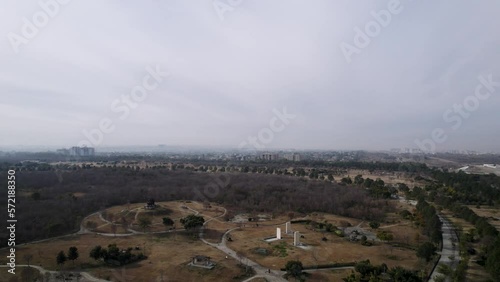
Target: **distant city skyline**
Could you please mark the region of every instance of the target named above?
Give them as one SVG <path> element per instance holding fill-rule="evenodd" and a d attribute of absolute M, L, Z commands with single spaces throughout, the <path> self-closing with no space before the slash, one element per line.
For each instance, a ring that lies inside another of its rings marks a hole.
<path fill-rule="evenodd" d="M 276 1 L 268 2 L 244 1 L 228 10 L 219 10 L 212 2 L 194 3 L 183 1 L 49 1 L 31 2 L 7 0 L 0 11 L 0 93 L 0 149 L 37 147 L 64 148 L 87 145 L 98 150 L 122 146 L 190 146 L 236 148 L 265 151 L 286 148 L 301 150 L 390 150 L 394 148 L 418 148 L 432 151 L 469 150 L 481 152 L 500 152 L 500 46 L 499 19 L 500 2 L 492 0 L 477 2 L 447 0 L 435 2 L 401 0 L 375 1 Z"/>
<path fill-rule="evenodd" d="M 101 146 L 96 148 L 92 147 L 97 154 L 113 152 L 127 153 L 142 152 L 184 152 L 188 151 L 200 153 L 204 152 L 208 153 L 215 152 L 231 152 L 252 153 L 256 154 L 281 152 L 285 153 L 318 152 L 354 152 L 358 151 L 373 152 L 406 154 L 407 153 L 413 154 L 432 153 L 423 151 L 417 147 L 413 148 L 390 148 L 377 150 L 359 149 L 329 149 L 287 148 L 269 148 L 257 150 L 258 149 L 241 149 L 236 147 L 216 146 L 191 146 L 179 145 L 175 146 L 163 145 L 123 145 L 121 146 Z M 60 153 L 64 150 L 69 152 L 73 146 L 14 146 L 0 146 L 0 151 L 5 153 L 14 151 L 19 152 L 47 152 Z M 466 149 L 441 149 L 433 153 L 471 154 L 500 154 L 500 151 L 481 151 Z"/>

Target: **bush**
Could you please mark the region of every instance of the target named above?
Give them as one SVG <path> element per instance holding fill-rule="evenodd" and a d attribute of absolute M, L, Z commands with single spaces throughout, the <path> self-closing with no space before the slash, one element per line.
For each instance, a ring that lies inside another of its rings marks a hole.
<path fill-rule="evenodd" d="M 436 254 L 436 249 L 435 245 L 430 242 L 426 242 L 421 245 L 418 248 L 416 253 L 417 257 L 425 259 L 428 263 L 430 261 L 432 257 Z"/>
<path fill-rule="evenodd" d="M 393 240 L 393 236 L 390 232 L 386 231 L 379 231 L 377 234 L 377 238 L 379 238 L 381 240 L 385 241 L 389 241 Z"/>

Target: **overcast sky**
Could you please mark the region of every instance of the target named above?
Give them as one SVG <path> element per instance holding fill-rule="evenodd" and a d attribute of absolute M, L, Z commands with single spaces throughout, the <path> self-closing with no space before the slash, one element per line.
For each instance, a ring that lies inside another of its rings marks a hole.
<path fill-rule="evenodd" d="M 432 132 L 440 128 L 444 130 L 434 142 L 438 150 L 465 149 L 500 152 L 500 2 L 496 0 L 474 1 L 418 1 L 401 0 L 399 5 L 390 1 L 250 1 L 207 0 L 201 1 L 124 1 L 70 1 L 66 4 L 44 0 L 53 3 L 44 8 L 36 1 L 4 0 L 0 12 L 0 148 L 11 145 L 43 145 L 67 147 L 92 141 L 83 132 L 95 132 L 103 120 L 111 130 L 94 135 L 95 146 L 138 145 L 198 145 L 238 147 L 243 143 L 250 147 L 312 149 L 389 149 L 395 147 L 417 148 L 415 141 L 432 137 Z M 128 104 L 120 102 L 123 97 L 131 97 L 131 91 L 144 87 L 143 81 L 156 85 L 156 80 L 148 78 L 148 68 L 170 73 L 153 89 L 148 91 L 144 100 Z M 284 108 L 291 117 L 284 125 L 272 109 L 282 112 Z M 469 103 L 463 117 L 453 111 L 455 104 Z M 480 88 L 479 76 L 496 82 Z M 369 38 L 369 44 L 360 45 L 355 36 Z M 475 89 L 479 86 L 482 99 L 474 98 Z M 257 137 L 257 145 L 248 145 L 251 136 Z M 355 29 L 367 30 L 371 35 L 359 35 Z M 355 51 L 346 57 L 346 46 Z M 374 24 L 377 13 L 382 22 Z"/>

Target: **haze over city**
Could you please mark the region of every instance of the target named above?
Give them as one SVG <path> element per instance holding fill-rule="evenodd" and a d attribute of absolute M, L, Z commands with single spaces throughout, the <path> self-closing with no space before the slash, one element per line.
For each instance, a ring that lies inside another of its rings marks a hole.
<path fill-rule="evenodd" d="M 226 0 L 189 1 L 181 0 L 42 0 L 30 1 L 4 0 L 0 12 L 0 180 L 0 282 L 29 281 L 69 281 L 92 282 L 127 281 L 286 282 L 298 281 L 393 282 L 500 282 L 500 1 L 338 0 L 278 0 L 272 1 Z"/>
<path fill-rule="evenodd" d="M 4 35 L 0 43 L 0 91 L 4 97 L 0 103 L 0 149 L 15 146 L 47 146 L 72 147 L 86 142 L 94 147 L 144 145 L 249 147 L 258 149 L 248 139 L 264 136 L 263 148 L 330 149 L 356 149 L 377 150 L 403 147 L 418 148 L 417 140 L 433 139 L 433 132 L 438 129 L 434 142 L 437 150 L 464 149 L 500 152 L 499 108 L 500 104 L 500 34 L 495 30 L 500 24 L 498 1 L 481 1 L 481 5 L 471 1 L 400 1 L 395 4 L 390 1 L 316 1 L 309 3 L 302 1 L 245 1 L 230 7 L 215 5 L 216 1 L 193 3 L 185 1 L 72 1 L 60 6 L 44 26 L 35 26 L 33 16 L 45 9 L 37 3 L 11 0 L 3 3 L 0 13 L 0 33 Z M 83 133 L 98 129 L 104 118 L 108 130 L 94 143 Z M 131 93 L 137 86 L 150 89 L 138 99 L 130 100 Z M 24 35 L 29 29 L 24 17 L 38 30 Z M 482 88 L 478 99 L 475 91 L 481 84 Z M 283 112 L 291 117 L 283 122 Z"/>

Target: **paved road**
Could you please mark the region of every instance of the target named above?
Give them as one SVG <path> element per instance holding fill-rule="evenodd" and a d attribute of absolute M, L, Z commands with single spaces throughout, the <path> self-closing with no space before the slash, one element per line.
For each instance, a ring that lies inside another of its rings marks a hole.
<path fill-rule="evenodd" d="M 264 267 L 257 263 L 245 257 L 238 256 L 235 251 L 229 248 L 226 243 L 227 242 L 226 238 L 229 233 L 234 230 L 239 228 L 238 227 L 229 230 L 223 235 L 222 242 L 218 244 L 211 243 L 202 238 L 201 239 L 203 242 L 213 247 L 214 247 L 235 259 L 245 262 L 246 264 L 254 269 L 257 275 L 244 281 L 250 281 L 257 277 L 263 277 L 270 281 L 274 282 L 283 281 L 288 281 L 281 277 L 285 272 L 275 270 L 271 270 L 271 273 L 268 273 L 268 268 Z"/>
<path fill-rule="evenodd" d="M 438 214 L 440 220 L 442 223 L 442 227 L 443 247 L 441 253 L 441 257 L 437 265 L 444 264 L 450 266 L 454 271 L 457 266 L 460 259 L 458 245 L 454 245 L 453 242 L 458 243 L 458 239 L 453 227 L 451 223 L 445 218 Z M 431 275 L 430 282 L 435 281 L 435 278 L 441 274 L 437 272 L 437 266 Z M 451 256 L 455 259 L 450 259 Z M 449 279 L 446 280 L 449 281 Z"/>

